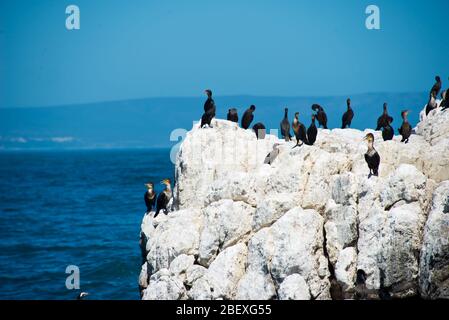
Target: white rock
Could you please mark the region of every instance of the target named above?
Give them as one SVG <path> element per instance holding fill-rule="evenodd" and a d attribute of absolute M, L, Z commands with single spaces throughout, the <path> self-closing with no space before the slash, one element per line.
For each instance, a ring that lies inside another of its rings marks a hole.
<path fill-rule="evenodd" d="M 306 282 L 302 276 L 298 274 L 292 274 L 284 279 L 280 286 L 279 291 L 279 300 L 310 300 L 310 294 L 308 286 Z"/>
<path fill-rule="evenodd" d="M 226 179 L 215 180 L 209 188 L 205 200 L 205 205 L 211 204 L 211 203 L 225 199 L 230 199 L 234 201 L 241 201 L 253 206 L 257 206 L 257 201 L 256 196 L 257 192 L 256 187 L 256 180 L 253 175 L 242 172 L 232 172 L 226 176 Z"/>
<path fill-rule="evenodd" d="M 235 202 L 231 200 L 220 200 L 222 201 L 212 203 L 204 210 L 205 226 L 201 234 L 199 252 L 199 262 L 204 266 L 208 266 L 218 251 L 226 248 L 238 242 L 246 239 L 250 234 L 252 229 L 251 226 L 255 209 L 249 205 L 243 202 Z"/>
<path fill-rule="evenodd" d="M 185 273 L 187 269 L 193 265 L 195 260 L 194 256 L 190 255 L 182 254 L 178 256 L 171 262 L 170 266 L 170 270 L 173 275 L 178 276 Z"/>
<path fill-rule="evenodd" d="M 185 284 L 190 287 L 194 284 L 193 283 L 202 277 L 206 274 L 207 270 L 205 267 L 198 265 L 193 265 L 186 269 L 186 275 Z"/>
<path fill-rule="evenodd" d="M 244 299 L 298 298 L 306 290 L 312 299 L 330 299 L 330 278 L 332 269 L 332 293 L 334 297 L 353 298 L 415 297 L 420 294 L 426 298 L 448 297 L 448 230 L 447 207 L 449 171 L 449 113 L 438 108 L 422 118 L 408 144 L 400 143 L 401 137 L 396 135 L 392 141 L 383 141 L 380 131 L 347 129 L 320 130 L 315 145 L 293 148 L 294 142 L 287 143 L 270 134 L 263 140 L 257 140 L 253 131 L 240 129 L 236 123 L 214 119 L 211 128 L 200 129 L 195 125 L 181 145 L 176 161 L 175 207 L 182 209 L 153 219 L 151 214 L 144 216 L 141 227 L 142 252 L 147 261 L 142 268 L 139 283 L 145 298 Z M 367 147 L 362 138 L 369 132 L 375 135 L 375 147 L 381 158 L 379 177 L 368 178 L 368 168 L 364 158 Z M 262 163 L 276 142 L 279 153 L 272 165 Z M 297 277 L 303 278 L 307 290 L 295 288 Z"/>
<path fill-rule="evenodd" d="M 190 255 L 194 255 L 198 254 L 199 241 L 200 235 L 200 229 L 202 225 L 202 217 L 200 212 L 196 210 L 191 210 L 187 209 L 176 212 L 171 212 L 168 216 L 167 220 L 159 224 L 150 242 L 151 244 L 147 258 L 150 267 L 149 272 L 153 273 L 163 268 L 169 268 L 171 262 L 178 256 L 182 254 Z"/>
<path fill-rule="evenodd" d="M 346 292 L 352 293 L 355 287 L 357 267 L 357 250 L 353 247 L 348 247 L 340 251 L 338 258 L 335 268 L 335 275 L 336 279 L 342 288 L 343 292 L 348 293 Z"/>
<path fill-rule="evenodd" d="M 334 200 L 329 200 L 326 210 L 325 215 L 326 246 L 330 262 L 335 266 L 336 263 L 341 251 L 345 248 L 356 243 L 358 235 L 357 216 L 357 209 L 356 204 L 344 206 L 339 204 L 335 204 Z"/>
<path fill-rule="evenodd" d="M 219 297 L 225 299 L 230 299 L 234 298 L 236 289 L 238 282 L 245 272 L 245 266 L 247 255 L 247 248 L 243 243 L 239 243 L 222 251 L 212 263 L 208 269 L 207 276 L 213 284 L 216 292 L 214 293 Z"/>
<path fill-rule="evenodd" d="M 171 276 L 167 269 L 162 269 L 155 274 L 150 278 L 150 282 L 148 286 L 143 293 L 143 300 L 176 300 L 184 298 L 186 291 L 184 286 L 182 282 L 179 278 Z"/>
<path fill-rule="evenodd" d="M 148 263 L 146 262 L 142 265 L 141 270 L 141 271 L 139 275 L 139 288 L 142 290 L 146 288 L 147 288 L 149 281 L 148 269 L 147 267 Z"/>
<path fill-rule="evenodd" d="M 245 265 L 247 257 L 247 248 L 244 244 L 240 243 L 234 246 L 229 247 L 220 253 L 212 263 L 208 269 L 205 275 L 194 282 L 188 296 L 192 299 L 206 300 L 207 299 L 231 299 L 235 298 L 237 286 L 239 281 L 245 273 Z"/>
<path fill-rule="evenodd" d="M 386 184 L 380 194 L 380 202 L 383 208 L 387 210 L 393 206 L 396 202 L 402 201 L 411 202 L 426 198 L 426 184 L 427 178 L 412 165 L 402 164 L 389 176 L 385 182 Z"/>
<path fill-rule="evenodd" d="M 269 226 L 278 219 L 284 214 L 291 209 L 296 206 L 297 200 L 297 194 L 289 194 L 281 193 L 277 194 L 271 195 L 264 199 L 257 207 L 252 224 L 252 229 L 256 231 L 260 230 L 263 227 Z"/>
<path fill-rule="evenodd" d="M 438 299 L 449 299 L 449 180 L 440 184 L 434 192 L 431 209 L 425 228 L 423 246 L 421 251 L 419 280 L 421 293 L 425 298 Z"/>
<path fill-rule="evenodd" d="M 269 300 L 276 297 L 276 292 L 275 287 L 272 280 L 270 276 L 264 273 L 256 271 L 248 271 L 240 280 L 238 284 L 237 290 L 236 299 L 241 300 Z"/>
<path fill-rule="evenodd" d="M 329 285 L 327 267 L 327 261 L 323 255 L 323 218 L 313 210 L 303 210 L 298 207 L 289 211 L 270 227 L 262 229 L 254 235 L 249 244 L 248 265 L 247 269 L 271 274 L 276 285 L 280 285 L 287 276 L 297 273 L 301 275 L 307 282 L 313 297 L 318 297 L 325 298 L 329 297 Z"/>

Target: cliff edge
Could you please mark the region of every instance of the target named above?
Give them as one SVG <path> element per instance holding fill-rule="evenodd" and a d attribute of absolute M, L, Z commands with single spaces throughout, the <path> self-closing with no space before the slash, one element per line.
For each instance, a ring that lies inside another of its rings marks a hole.
<path fill-rule="evenodd" d="M 144 217 L 141 228 L 143 254 L 145 259 L 139 279 L 143 299 L 373 299 L 419 297 L 430 299 L 449 298 L 449 111 L 438 108 L 427 115 L 422 114 L 408 145 L 401 143 L 398 135 L 391 141 L 383 142 L 380 131 L 347 129 L 320 130 L 315 145 L 293 148 L 294 142 L 287 143 L 268 133 L 264 140 L 258 140 L 252 131 L 239 128 L 236 123 L 213 119 L 212 128 L 200 129 L 196 126 L 188 133 L 178 152 L 175 169 L 176 183 L 174 190 L 176 210 L 168 215 L 161 214 L 154 220 L 152 212 Z M 363 158 L 367 148 L 362 139 L 368 131 L 375 134 L 375 147 L 381 158 L 379 177 L 368 178 L 369 169 Z M 279 153 L 272 165 L 264 164 L 264 159 L 276 143 Z M 401 125 L 398 117 L 393 124 L 396 129 Z"/>

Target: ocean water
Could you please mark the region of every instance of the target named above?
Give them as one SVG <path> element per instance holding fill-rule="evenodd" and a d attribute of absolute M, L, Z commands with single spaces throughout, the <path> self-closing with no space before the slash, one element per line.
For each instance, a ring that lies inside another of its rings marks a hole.
<path fill-rule="evenodd" d="M 89 299 L 139 299 L 138 280 L 141 264 L 139 244 L 140 223 L 145 211 L 143 197 L 145 190 L 144 183 L 151 181 L 158 182 L 166 177 L 173 178 L 174 166 L 170 161 L 168 149 L 152 149 L 146 150 L 36 151 L 0 152 L 0 299 L 74 299 L 80 291 L 67 289 L 65 283 L 68 276 L 65 272 L 67 265 L 79 266 L 81 290 L 91 293 Z"/>

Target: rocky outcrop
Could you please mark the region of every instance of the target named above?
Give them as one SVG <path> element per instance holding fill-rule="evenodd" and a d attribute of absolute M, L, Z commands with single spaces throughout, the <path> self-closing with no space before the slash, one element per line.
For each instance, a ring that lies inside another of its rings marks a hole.
<path fill-rule="evenodd" d="M 234 123 L 222 120 L 212 120 L 212 128 L 200 129 L 196 126 L 188 133 L 179 150 L 175 166 L 176 182 L 174 190 L 176 210 L 167 216 L 159 215 L 155 220 L 152 213 L 145 216 L 141 228 L 144 262 L 139 280 L 143 299 L 381 299 L 414 297 L 433 298 L 449 298 L 449 113 L 438 108 L 422 118 L 408 144 L 401 144 L 399 135 L 392 141 L 383 142 L 380 132 L 346 129 L 320 130 L 315 145 L 293 148 L 294 142 L 287 143 L 268 133 L 264 140 L 257 140 L 252 130 L 243 130 Z M 362 140 L 367 131 L 375 134 L 375 146 L 381 157 L 380 176 L 368 178 L 369 171 L 364 159 L 366 146 Z M 276 143 L 280 153 L 271 165 L 264 164 L 264 159 Z"/>

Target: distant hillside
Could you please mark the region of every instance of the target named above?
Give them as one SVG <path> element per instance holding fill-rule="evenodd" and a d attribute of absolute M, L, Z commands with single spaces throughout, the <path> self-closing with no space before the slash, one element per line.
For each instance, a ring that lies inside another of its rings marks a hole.
<path fill-rule="evenodd" d="M 193 122 L 200 119 L 203 111 L 204 97 L 195 98 L 157 98 L 54 107 L 12 108 L 0 109 L 0 149 L 12 150 L 10 149 L 73 148 L 123 148 L 168 147 L 176 143 L 169 140 L 170 133 L 177 128 L 191 129 Z M 300 111 L 300 119 L 307 127 L 310 123 L 311 107 L 312 103 L 319 103 L 324 107 L 328 115 L 330 128 L 341 126 L 341 117 L 346 108 L 346 96 L 330 97 L 267 97 L 245 96 L 224 96 L 215 98 L 217 109 L 217 117 L 225 119 L 228 108 L 233 107 L 238 109 L 240 117 L 250 104 L 256 104 L 255 122 L 263 122 L 267 128 L 278 129 L 285 106 L 289 107 L 291 119 L 295 111 Z M 354 128 L 362 129 L 375 126 L 377 117 L 381 114 L 383 102 L 388 102 L 390 114 L 394 116 L 393 127 L 397 128 L 400 124 L 400 110 L 407 108 L 411 110 L 410 119 L 413 125 L 417 123 L 419 112 L 427 101 L 427 93 L 376 93 L 351 96 L 355 117 L 353 123 Z"/>

